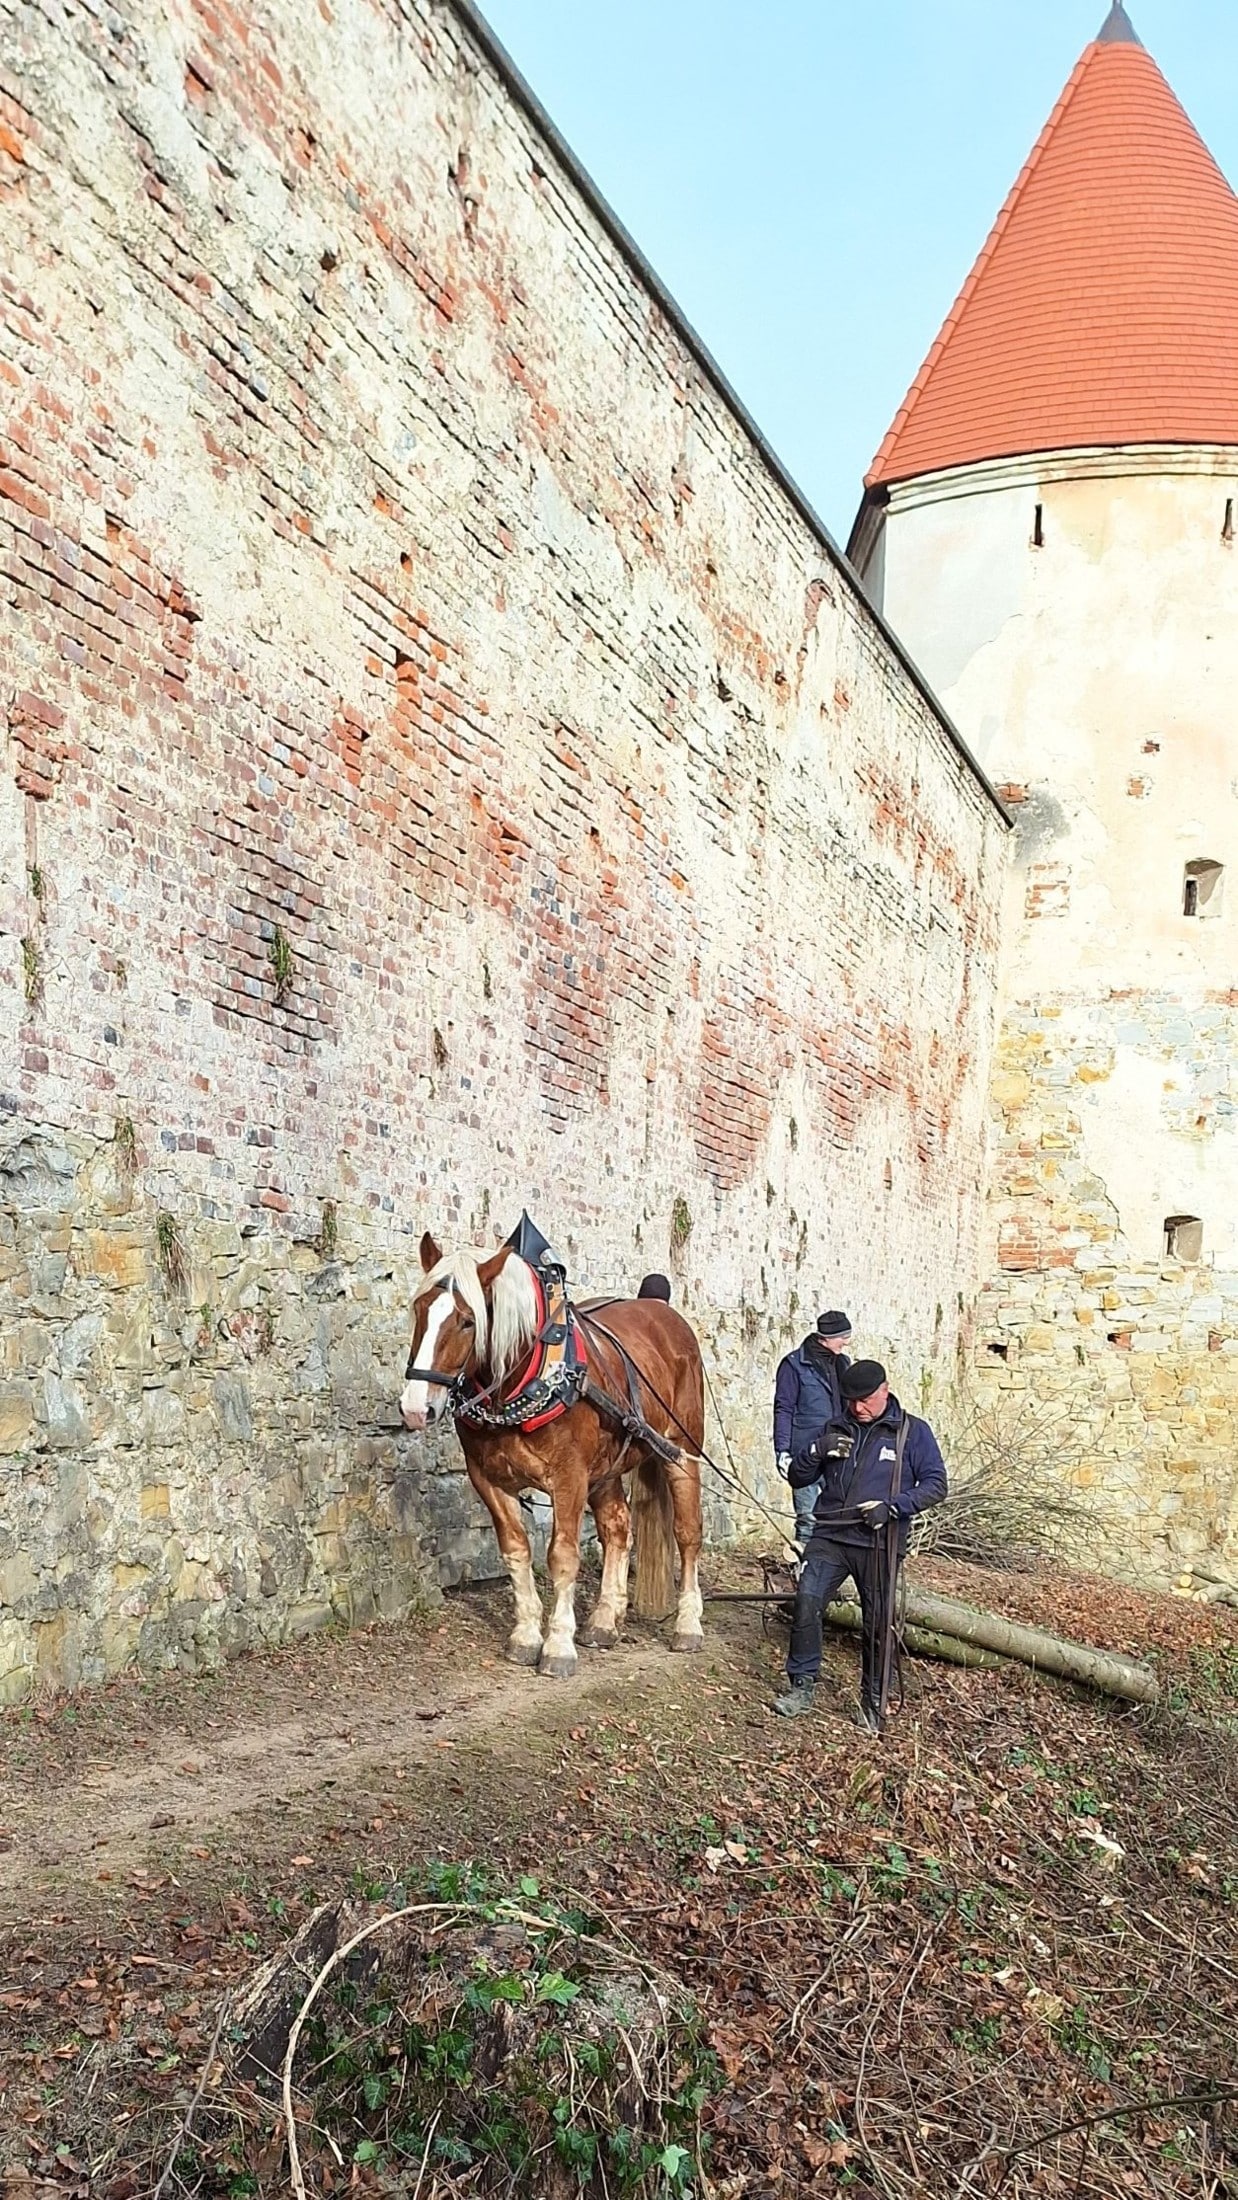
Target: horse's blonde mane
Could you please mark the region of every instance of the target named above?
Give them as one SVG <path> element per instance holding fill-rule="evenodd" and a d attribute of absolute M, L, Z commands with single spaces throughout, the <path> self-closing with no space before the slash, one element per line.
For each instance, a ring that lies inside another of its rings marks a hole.
<path fill-rule="evenodd" d="M 512 1252 L 491 1285 L 489 1307 L 479 1273 L 479 1265 L 494 1256 L 483 1249 L 464 1249 L 444 1257 L 424 1280 L 423 1293 L 435 1287 L 457 1289 L 474 1321 L 478 1361 L 497 1382 L 508 1374 L 517 1358 L 531 1346 L 537 1329 L 538 1301 L 532 1272 L 524 1261 Z"/>

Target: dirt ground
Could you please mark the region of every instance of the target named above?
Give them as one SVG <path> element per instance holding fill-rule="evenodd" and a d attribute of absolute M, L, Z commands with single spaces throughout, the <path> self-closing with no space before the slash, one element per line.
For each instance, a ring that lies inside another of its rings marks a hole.
<path fill-rule="evenodd" d="M 376 1797 L 395 1809 L 401 1786 L 451 1793 L 451 1757 L 477 1743 L 487 1748 L 514 1729 L 533 1747 L 598 1697 L 627 1691 L 660 1670 L 665 1653 L 651 1642 L 635 1640 L 607 1658 L 583 1656 L 579 1680 L 558 1688 L 506 1663 L 502 1655 L 502 1591 L 454 1602 L 449 1618 L 429 1627 L 381 1628 L 357 1635 L 330 1635 L 280 1653 L 241 1660 L 207 1679 L 127 1679 L 101 1692 L 10 1723 L 4 1732 L 3 1823 L 0 1827 L 0 1923 L 20 1922 L 89 1888 L 93 1896 L 156 1858 L 204 1863 L 197 1848 L 234 1855 L 239 1830 L 257 1820 L 258 1854 L 305 1846 L 302 1833 L 349 1799 Z"/>
<path fill-rule="evenodd" d="M 1000 1577 L 924 1567 L 934 1585 L 1159 1663 L 1166 1707 L 1150 1716 L 1030 1676 L 912 1665 L 905 1708 L 880 1745 L 854 1730 L 855 1648 L 831 1640 L 819 1713 L 788 1728 L 767 1711 L 786 1642 L 755 1604 L 711 1604 L 703 1656 L 672 1658 L 655 1630 L 638 1630 L 614 1653 L 585 1653 L 575 1682 L 547 1682 L 505 1664 L 506 1590 L 459 1594 L 430 1622 L 319 1638 L 200 1679 L 128 1677 L 97 1694 L 9 1716 L 0 1726 L 0 2182 L 5 2199 L 141 2195 L 199 2073 L 215 2006 L 317 1903 L 387 1889 L 464 1859 L 502 1885 L 536 1879 L 586 1902 L 681 1976 L 707 2016 L 719 2085 L 709 2116 L 715 2193 L 948 2193 L 995 2142 L 1127 2102 L 1210 2096 L 1228 2071 L 1238 2010 L 1238 1616 L 1082 1581 Z M 1008 2160 L 1003 2191 L 1222 2195 L 1232 2189 L 1221 2105 L 1090 2127 L 1087 2157 L 1040 2148 L 1026 2181 Z M 268 2148 L 222 2172 L 164 2188 L 240 2195 L 286 2189 Z M 377 2140 L 359 2125 L 350 2184 L 399 2192 Z M 753 1571 L 714 1567 L 714 1586 L 759 1587 Z M 998 2190 L 973 2166 L 971 2192 Z"/>

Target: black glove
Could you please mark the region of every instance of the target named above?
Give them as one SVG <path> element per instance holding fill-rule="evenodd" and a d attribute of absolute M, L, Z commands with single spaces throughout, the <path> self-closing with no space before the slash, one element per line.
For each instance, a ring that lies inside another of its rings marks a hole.
<path fill-rule="evenodd" d="M 850 1456 L 855 1440 L 853 1430 L 836 1425 L 830 1425 L 793 1459 L 788 1478 L 793 1488 L 801 1488 L 837 1473 L 842 1463 Z"/>
<path fill-rule="evenodd" d="M 883 1501 L 869 1501 L 860 1505 L 858 1509 L 863 1517 L 864 1523 L 874 1534 L 878 1534 L 885 1528 L 892 1517 L 896 1517 L 893 1506 Z"/>

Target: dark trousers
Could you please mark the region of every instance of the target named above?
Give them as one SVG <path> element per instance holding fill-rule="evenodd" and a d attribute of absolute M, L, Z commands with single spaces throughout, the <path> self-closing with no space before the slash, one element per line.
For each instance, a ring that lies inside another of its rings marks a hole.
<path fill-rule="evenodd" d="M 884 1552 L 875 1539 L 863 1545 L 818 1541 L 804 1563 L 797 1587 L 787 1668 L 789 1682 L 818 1677 L 821 1665 L 823 1612 L 849 1577 L 856 1581 L 861 1607 L 862 1701 L 875 1709 L 879 1704 L 887 1603 Z"/>

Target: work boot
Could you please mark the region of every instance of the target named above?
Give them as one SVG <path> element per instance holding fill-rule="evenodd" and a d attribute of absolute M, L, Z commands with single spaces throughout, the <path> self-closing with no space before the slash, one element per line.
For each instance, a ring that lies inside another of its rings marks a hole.
<path fill-rule="evenodd" d="M 861 1701 L 854 1716 L 854 1724 L 862 1731 L 879 1738 L 882 1730 L 879 1716 L 875 1708 L 867 1702 Z"/>
<path fill-rule="evenodd" d="M 773 1709 L 778 1716 L 795 1717 L 806 1715 L 813 1709 L 816 1686 L 816 1678 L 804 1678 L 790 1682 L 784 1694 L 775 1699 Z"/>

